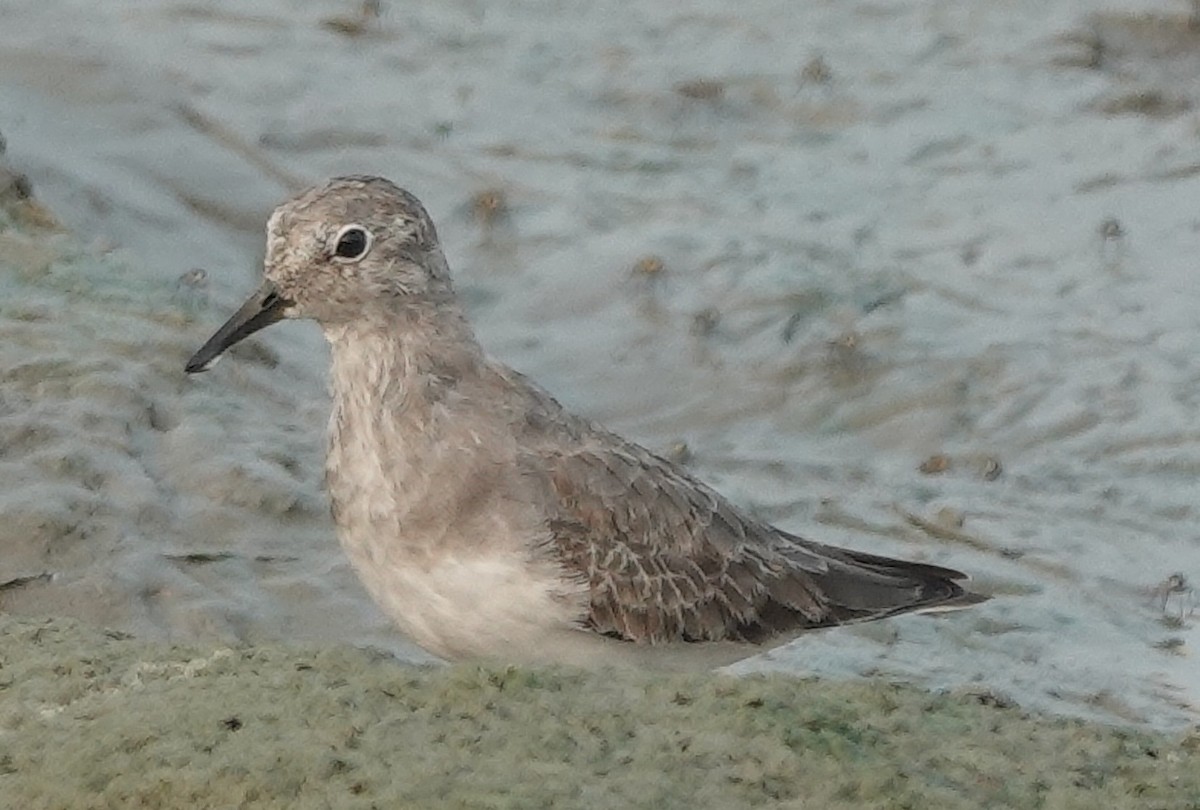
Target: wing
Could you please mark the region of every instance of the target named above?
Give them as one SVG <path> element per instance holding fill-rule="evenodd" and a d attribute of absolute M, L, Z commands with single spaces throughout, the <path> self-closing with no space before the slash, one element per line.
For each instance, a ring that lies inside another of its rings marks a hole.
<path fill-rule="evenodd" d="M 539 492 L 551 537 L 545 552 L 571 576 L 587 582 L 590 599 L 586 625 L 597 632 L 638 642 L 733 640 L 759 642 L 789 631 L 874 618 L 949 603 L 964 596 L 958 571 L 850 551 L 807 541 L 753 519 L 678 466 L 591 423 L 565 413 L 549 396 L 538 392 L 537 406 L 527 411 L 520 467 Z"/>

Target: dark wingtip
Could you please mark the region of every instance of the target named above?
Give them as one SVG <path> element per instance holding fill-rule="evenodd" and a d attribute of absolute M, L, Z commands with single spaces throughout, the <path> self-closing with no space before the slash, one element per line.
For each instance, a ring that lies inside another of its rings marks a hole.
<path fill-rule="evenodd" d="M 960 593 L 938 600 L 932 601 L 926 605 L 915 608 L 914 612 L 928 613 L 933 612 L 949 612 L 968 608 L 992 600 L 990 595 L 973 592 L 960 589 Z"/>

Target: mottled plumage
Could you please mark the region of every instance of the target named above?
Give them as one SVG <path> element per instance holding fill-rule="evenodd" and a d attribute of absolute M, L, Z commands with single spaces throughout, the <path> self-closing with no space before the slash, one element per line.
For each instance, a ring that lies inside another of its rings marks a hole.
<path fill-rule="evenodd" d="M 678 466 L 562 408 L 552 397 L 521 375 L 484 356 L 457 302 L 434 226 L 416 198 L 381 178 L 347 177 L 308 191 L 279 208 L 269 221 L 264 285 L 188 363 L 188 371 L 205 370 L 228 346 L 280 318 L 313 318 L 320 324 L 331 346 L 333 402 L 326 476 L 339 538 L 368 590 L 403 631 L 436 655 L 587 663 L 685 661 L 713 664 L 744 657 L 808 628 L 879 618 L 913 610 L 945 609 L 980 601 L 961 589 L 959 571 L 834 548 L 799 538 L 750 517 Z"/>

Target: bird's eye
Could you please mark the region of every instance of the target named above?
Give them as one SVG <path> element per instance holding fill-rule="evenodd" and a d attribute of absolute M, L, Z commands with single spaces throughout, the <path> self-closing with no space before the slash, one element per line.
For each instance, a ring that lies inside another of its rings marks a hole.
<path fill-rule="evenodd" d="M 339 258 L 353 261 L 360 259 L 367 253 L 371 245 L 371 234 L 360 225 L 347 225 L 338 232 L 335 245 L 334 255 Z"/>

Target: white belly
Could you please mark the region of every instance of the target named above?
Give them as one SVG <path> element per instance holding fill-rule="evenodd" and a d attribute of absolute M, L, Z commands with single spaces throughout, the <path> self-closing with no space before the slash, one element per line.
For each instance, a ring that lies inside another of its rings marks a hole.
<path fill-rule="evenodd" d="M 552 578 L 552 572 L 516 558 L 482 557 L 467 559 L 448 557 L 424 560 L 419 564 L 396 559 L 370 559 L 355 553 L 353 544 L 342 542 L 358 574 L 373 599 L 406 635 L 425 649 L 444 658 L 511 656 L 526 658 L 519 650 L 541 648 L 549 632 L 575 628 L 579 610 L 570 599 L 563 599 L 564 585 Z"/>

